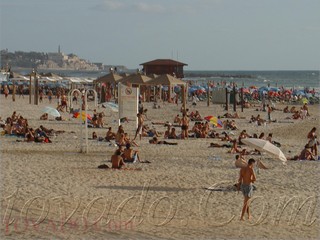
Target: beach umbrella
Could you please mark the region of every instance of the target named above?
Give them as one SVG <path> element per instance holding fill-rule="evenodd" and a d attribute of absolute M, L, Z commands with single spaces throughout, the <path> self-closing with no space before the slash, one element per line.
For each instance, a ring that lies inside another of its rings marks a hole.
<path fill-rule="evenodd" d="M 87 119 L 91 121 L 92 120 L 92 116 L 91 118 L 90 114 L 85 114 L 85 112 L 82 112 L 82 120 L 85 121 L 85 116 L 87 116 Z M 80 118 L 80 112 L 76 111 L 78 112 L 74 112 L 73 115 L 74 118 Z"/>
<path fill-rule="evenodd" d="M 158 76 L 152 79 L 148 82 L 148 84 L 153 85 L 163 85 L 167 86 L 176 85 L 186 85 L 186 82 L 183 81 L 175 77 L 168 74 L 165 74 Z"/>
<path fill-rule="evenodd" d="M 114 84 L 116 83 L 123 78 L 123 77 L 113 72 L 111 72 L 108 74 L 98 78 L 95 81 L 94 79 L 94 83 L 105 83 Z"/>
<path fill-rule="evenodd" d="M 205 117 L 204 118 L 204 119 L 211 123 L 215 126 L 221 128 L 223 127 L 223 125 L 222 121 L 218 118 L 214 116 L 207 116 Z"/>
<path fill-rule="evenodd" d="M 110 102 L 106 102 L 102 103 L 102 106 L 106 108 L 108 108 L 112 111 L 115 112 L 119 112 L 119 108 L 118 104 L 117 104 Z"/>
<path fill-rule="evenodd" d="M 58 110 L 54 108 L 50 107 L 45 107 L 43 110 L 43 112 L 47 113 L 52 116 L 55 117 L 59 117 L 61 116 Z"/>
<path fill-rule="evenodd" d="M 119 80 L 120 83 L 125 84 L 130 84 L 141 85 L 148 84 L 148 83 L 151 79 L 151 78 L 145 75 L 138 73 L 137 74 L 133 74 L 123 78 Z"/>
<path fill-rule="evenodd" d="M 304 98 L 301 99 L 301 102 L 304 104 L 308 104 L 309 103 L 308 99 L 304 97 Z"/>
<path fill-rule="evenodd" d="M 285 164 L 287 160 L 285 156 L 281 150 L 276 146 L 270 142 L 262 139 L 252 138 L 246 138 L 241 140 L 243 143 L 254 148 L 255 149 L 266 152 L 271 155 L 275 157 L 283 162 L 283 164 Z"/>

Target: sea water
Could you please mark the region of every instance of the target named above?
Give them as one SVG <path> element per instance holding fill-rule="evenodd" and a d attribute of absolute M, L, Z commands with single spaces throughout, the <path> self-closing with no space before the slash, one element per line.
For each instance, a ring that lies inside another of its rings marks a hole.
<path fill-rule="evenodd" d="M 271 85 L 269 86 L 273 87 L 281 87 L 299 89 L 309 88 L 310 90 L 314 88 L 318 93 L 320 89 L 320 70 L 308 71 L 185 71 L 186 79 L 194 80 L 200 83 L 202 82 L 213 81 L 216 83 L 223 81 L 234 83 L 241 87 L 242 85 L 247 87 L 252 85 L 259 87 Z M 228 76 L 226 77 L 219 77 L 221 76 Z"/>
<path fill-rule="evenodd" d="M 315 70 L 299 71 L 301 70 L 291 71 L 286 70 L 280 71 L 214 71 L 208 70 L 210 71 L 185 70 L 184 72 L 185 78 L 182 80 L 190 80 L 194 81 L 200 85 L 205 85 L 209 81 L 217 83 L 225 80 L 228 83 L 235 83 L 239 87 L 243 86 L 247 87 L 252 86 L 263 87 L 261 86 L 280 87 L 299 89 L 309 88 L 311 90 L 314 88 L 316 92 L 320 92 L 320 70 Z M 109 73 L 106 71 L 81 71 L 59 70 L 39 70 L 39 72 L 52 72 L 62 76 L 84 78 L 91 79 L 95 79 Z M 26 74 L 30 72 L 29 68 L 18 72 L 22 74 Z M 136 70 L 128 70 L 128 73 L 134 73 Z"/>

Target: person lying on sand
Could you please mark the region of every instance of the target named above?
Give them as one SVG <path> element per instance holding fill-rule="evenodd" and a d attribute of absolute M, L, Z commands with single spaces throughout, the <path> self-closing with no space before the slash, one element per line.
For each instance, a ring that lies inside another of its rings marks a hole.
<path fill-rule="evenodd" d="M 216 147 L 221 148 L 224 147 L 229 148 L 232 146 L 229 144 L 223 144 L 221 145 L 217 143 L 212 143 L 214 142 L 210 143 L 209 147 L 211 147 L 215 148 Z"/>
<path fill-rule="evenodd" d="M 178 143 L 173 143 L 165 141 L 160 141 L 156 138 L 158 137 L 153 137 L 153 139 L 149 140 L 149 143 L 152 144 L 159 144 L 174 145 L 178 145 Z"/>
<path fill-rule="evenodd" d="M 161 135 L 161 133 L 157 131 L 155 130 L 157 129 L 152 128 L 154 129 L 150 129 L 147 125 L 144 125 L 142 129 L 142 136 L 145 137 L 154 137 L 152 136 L 160 137 Z"/>
<path fill-rule="evenodd" d="M 234 114 L 229 113 L 225 113 L 223 116 L 227 118 L 241 119 L 239 118 L 244 119 L 246 118 L 244 117 L 240 117 L 236 111 Z"/>
<path fill-rule="evenodd" d="M 44 114 L 40 116 L 40 120 L 48 120 L 48 113 L 44 113 Z"/>

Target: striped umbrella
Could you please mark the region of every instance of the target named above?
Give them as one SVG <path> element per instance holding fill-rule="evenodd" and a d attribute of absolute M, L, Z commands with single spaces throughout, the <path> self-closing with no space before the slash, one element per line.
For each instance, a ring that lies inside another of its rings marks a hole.
<path fill-rule="evenodd" d="M 218 118 L 214 116 L 207 116 L 203 118 L 208 121 L 214 125 L 216 127 L 222 128 L 223 126 L 223 125 L 222 121 Z"/>

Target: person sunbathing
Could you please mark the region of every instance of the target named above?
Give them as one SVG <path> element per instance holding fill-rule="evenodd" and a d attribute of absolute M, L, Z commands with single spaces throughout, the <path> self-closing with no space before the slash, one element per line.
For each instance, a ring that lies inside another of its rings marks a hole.
<path fill-rule="evenodd" d="M 97 132 L 93 132 L 92 134 L 92 138 L 93 140 L 98 139 L 98 137 L 96 133 Z"/>
<path fill-rule="evenodd" d="M 214 142 L 210 143 L 209 147 L 214 148 L 219 147 L 217 148 L 227 147 L 225 148 L 229 148 L 232 146 L 229 144 L 223 144 L 221 145 L 217 143 L 212 143 Z"/>
<path fill-rule="evenodd" d="M 107 131 L 105 139 L 106 139 L 106 141 L 114 140 L 115 139 L 115 135 L 116 135 L 113 131 L 112 133 L 112 129 L 113 128 L 109 127 L 108 131 Z"/>
<path fill-rule="evenodd" d="M 296 107 L 294 105 L 292 108 L 291 106 L 290 113 L 295 113 L 296 111 Z"/>
<path fill-rule="evenodd" d="M 104 113 L 100 112 L 102 113 L 98 113 L 97 122 L 97 127 L 101 127 L 101 129 L 104 125 L 103 116 L 104 118 Z"/>
<path fill-rule="evenodd" d="M 129 133 L 124 133 L 124 140 L 127 145 L 129 143 L 137 147 L 140 146 L 133 140 L 131 140 L 128 134 Z"/>
<path fill-rule="evenodd" d="M 140 158 L 138 152 L 140 151 L 134 150 L 131 148 L 131 144 L 127 142 L 126 147 L 123 152 L 122 157 L 125 163 L 126 162 L 132 162 L 139 161 L 140 163 Z"/>
<path fill-rule="evenodd" d="M 164 134 L 164 138 L 167 139 L 168 139 L 169 136 L 171 131 L 171 126 L 169 125 L 168 124 L 167 129 Z"/>
<path fill-rule="evenodd" d="M 175 116 L 177 117 L 174 118 L 174 123 L 177 123 L 179 126 L 181 124 L 181 120 L 179 116 L 179 114 Z"/>
<path fill-rule="evenodd" d="M 12 121 L 14 122 L 18 120 L 19 116 L 19 114 L 16 114 L 16 111 L 14 111 L 11 117 Z"/>
<path fill-rule="evenodd" d="M 247 130 L 243 130 L 240 134 L 238 138 L 238 144 L 240 145 L 244 145 L 244 144 L 241 140 L 246 138 L 249 137 L 246 131 Z"/>
<path fill-rule="evenodd" d="M 152 144 L 159 144 L 174 145 L 178 145 L 178 143 L 173 143 L 165 141 L 160 141 L 156 138 L 158 137 L 153 137 L 153 139 L 149 140 L 149 143 Z"/>
<path fill-rule="evenodd" d="M 312 153 L 310 148 L 307 143 L 307 145 L 305 145 L 304 149 L 301 151 L 299 155 L 295 155 L 294 157 L 287 159 L 290 160 L 315 160 L 315 157 Z"/>
<path fill-rule="evenodd" d="M 289 113 L 289 107 L 287 105 L 283 110 L 284 113 Z"/>
<path fill-rule="evenodd" d="M 176 129 L 174 128 L 172 128 L 168 137 L 168 139 L 177 139 L 178 138 L 176 134 Z"/>
<path fill-rule="evenodd" d="M 231 150 L 230 148 L 230 153 L 233 153 L 231 154 L 236 153 L 240 153 L 242 151 L 238 146 L 237 140 L 235 139 L 231 141 L 232 145 Z"/>
<path fill-rule="evenodd" d="M 40 116 L 40 120 L 48 120 L 48 113 L 44 113 L 44 114 Z"/>
<path fill-rule="evenodd" d="M 234 114 L 229 113 L 225 113 L 223 116 L 227 118 L 241 119 L 240 118 L 240 117 L 236 111 Z"/>
<path fill-rule="evenodd" d="M 113 156 L 112 154 L 111 160 L 112 164 L 112 168 L 115 169 L 119 169 L 124 166 L 125 166 L 125 164 L 122 157 L 121 156 L 121 151 L 119 150 L 117 150 Z"/>

